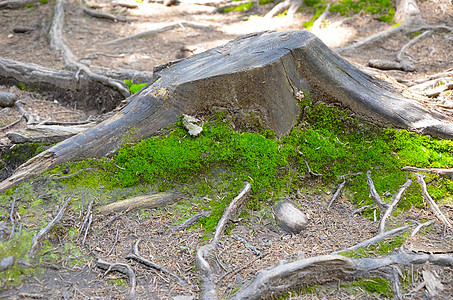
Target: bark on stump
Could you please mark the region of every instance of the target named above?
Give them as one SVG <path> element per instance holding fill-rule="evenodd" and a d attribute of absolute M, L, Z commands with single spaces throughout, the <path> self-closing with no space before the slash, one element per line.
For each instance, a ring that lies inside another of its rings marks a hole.
<path fill-rule="evenodd" d="M 11 177 L 0 183 L 0 192 L 41 173 L 61 163 L 93 157 L 100 157 L 115 153 L 124 142 L 136 142 L 152 136 L 173 123 L 183 114 L 193 115 L 197 112 L 220 109 L 239 110 L 260 117 L 265 126 L 272 129 L 280 136 L 288 132 L 297 122 L 300 110 L 297 96 L 307 92 L 318 99 L 340 103 L 362 117 L 380 124 L 406 128 L 451 139 L 453 135 L 452 121 L 440 115 L 434 115 L 415 100 L 404 97 L 395 91 L 390 84 L 366 74 L 333 52 L 309 31 L 289 31 L 285 32 L 263 32 L 240 37 L 224 45 L 186 59 L 158 72 L 158 79 L 141 92 L 128 98 L 128 104 L 111 118 L 84 132 L 63 141 L 20 166 Z"/>

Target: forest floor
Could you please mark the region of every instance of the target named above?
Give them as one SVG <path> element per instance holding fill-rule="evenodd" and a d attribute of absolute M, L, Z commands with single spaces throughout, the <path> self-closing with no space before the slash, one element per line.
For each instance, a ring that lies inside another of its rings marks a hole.
<path fill-rule="evenodd" d="M 111 261 L 126 262 L 125 256 L 137 238 L 142 238 L 140 249 L 142 255 L 165 267 L 186 280 L 188 284 L 181 284 L 161 272 L 145 268 L 135 262 L 131 263 L 137 275 L 137 298 L 142 299 L 198 299 L 200 290 L 200 277 L 194 265 L 194 253 L 205 241 L 203 228 L 174 232 L 168 229 L 180 220 L 185 219 L 199 211 L 195 206 L 180 212 L 177 203 L 158 210 L 132 211 L 117 215 L 115 219 L 99 215 L 93 216 L 92 230 L 77 257 L 61 257 L 33 275 L 24 275 L 24 283 L 18 286 L 2 283 L 0 298 L 15 299 L 27 299 L 35 296 L 44 299 L 121 299 L 127 297 L 129 285 L 122 275 L 113 272 L 104 277 L 104 272 L 96 267 L 94 258 L 100 257 Z M 185 3 L 169 7 L 156 3 L 140 3 L 136 9 L 126 9 L 112 5 L 111 1 L 96 1 L 104 12 L 116 12 L 135 19 L 130 22 L 116 22 L 91 17 L 82 11 L 83 2 L 69 0 L 66 6 L 64 34 L 67 44 L 79 60 L 96 72 L 112 69 L 132 69 L 151 72 L 154 66 L 177 59 L 188 53 L 183 46 L 197 53 L 225 43 L 243 34 L 267 30 L 302 30 L 302 23 L 312 19 L 313 11 L 308 8 L 290 18 L 285 16 L 266 19 L 261 17 L 276 4 L 271 3 L 242 12 L 212 13 L 212 7 Z M 308 227 L 298 235 L 287 234 L 268 216 L 272 214 L 271 206 L 258 213 L 251 213 L 251 218 L 235 220 L 231 233 L 222 239 L 216 256 L 220 266 L 217 272 L 219 294 L 226 298 L 246 282 L 255 276 L 259 270 L 275 265 L 280 261 L 325 254 L 351 246 L 376 234 L 378 222 L 351 213 L 355 209 L 346 196 L 339 199 L 330 210 L 325 208 L 335 189 L 335 185 L 319 188 L 312 182 L 313 188 L 288 195 L 291 200 L 311 216 Z M 49 47 L 48 32 L 52 22 L 53 2 L 45 4 L 38 3 L 25 8 L 0 11 L 0 57 L 57 69 L 65 69 L 61 55 Z M 443 33 L 436 33 L 411 47 L 407 52 L 416 66 L 416 72 L 389 71 L 379 72 L 402 82 L 407 82 L 453 68 L 453 36 Z M 342 16 L 331 14 L 317 35 L 331 48 L 350 44 L 394 25 L 378 21 L 370 14 L 358 14 L 346 20 Z M 37 120 L 80 121 L 101 113 L 101 108 L 81 111 L 76 104 L 62 105 L 58 100 L 36 92 L 23 90 L 13 86 L 0 86 L 0 91 L 10 91 L 27 98 L 26 107 Z M 302 294 L 288 294 L 289 299 L 370 299 L 384 297 L 364 290 L 360 285 L 341 286 L 339 282 L 329 286 L 308 289 Z M 369 59 L 394 59 L 400 48 L 409 41 L 409 37 L 401 35 L 386 40 L 378 47 L 368 47 L 346 59 L 371 72 L 377 72 L 365 66 Z M 425 235 L 406 240 L 405 245 L 417 251 L 428 252 L 443 248 L 448 253 L 453 252 L 452 231 L 446 233 L 441 223 L 437 222 Z M 453 24 L 453 6 L 441 5 L 442 1 L 424 1 L 419 3 L 422 14 L 429 24 Z M 201 22 L 207 27 L 198 29 L 182 24 L 171 30 L 149 36 L 108 45 L 104 42 L 155 28 L 168 22 Z M 396 227 L 407 222 L 421 222 L 434 218 L 428 209 L 413 209 L 392 217 L 391 225 Z M 453 295 L 453 270 L 448 268 L 436 270 L 445 286 L 443 296 Z M 20 114 L 12 108 L 0 109 L 0 128 L 18 119 Z M 416 277 L 408 288 L 406 299 L 423 299 L 427 293 L 425 289 L 417 289 L 417 275 L 411 274 Z M 83 216 L 70 212 L 61 225 L 79 228 Z M 65 249 L 66 239 L 62 237 L 51 240 L 54 249 Z M 7 148 L 12 146 L 4 132 L 0 132 L 0 147 Z M 88 203 L 90 195 L 103 193 L 101 188 L 90 193 L 77 195 L 84 203 Z M 262 252 L 257 256 L 241 242 L 238 236 Z M 37 196 L 45 183 L 37 180 L 31 185 Z M 34 28 L 30 33 L 15 33 L 13 29 L 21 26 Z M 448 215 L 453 215 L 453 205 L 445 208 Z M 10 130 L 26 126 L 23 120 Z M 46 212 L 49 222 L 52 209 Z M 131 191 L 118 191 L 128 196 Z M 38 224 L 25 224 L 31 229 Z"/>

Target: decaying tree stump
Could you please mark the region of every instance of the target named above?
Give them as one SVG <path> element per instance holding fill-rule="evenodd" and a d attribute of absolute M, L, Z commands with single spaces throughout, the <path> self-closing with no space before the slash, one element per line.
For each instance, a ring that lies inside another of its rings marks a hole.
<path fill-rule="evenodd" d="M 139 141 L 149 137 L 176 121 L 183 114 L 192 115 L 197 112 L 221 109 L 236 110 L 259 117 L 265 126 L 273 130 L 280 136 L 288 132 L 298 120 L 300 95 L 310 93 L 310 96 L 325 101 L 340 103 L 362 117 L 382 125 L 401 127 L 446 138 L 453 138 L 453 128 L 450 118 L 432 113 L 418 101 L 404 97 L 389 84 L 364 73 L 336 54 L 308 31 L 289 31 L 285 32 L 263 32 L 240 37 L 224 45 L 186 59 L 158 72 L 158 79 L 141 92 L 128 98 L 128 104 L 109 119 L 82 133 L 63 141 L 20 166 L 11 177 L 0 183 L 0 192 L 45 171 L 60 163 L 92 157 L 102 157 L 116 152 L 123 143 Z"/>

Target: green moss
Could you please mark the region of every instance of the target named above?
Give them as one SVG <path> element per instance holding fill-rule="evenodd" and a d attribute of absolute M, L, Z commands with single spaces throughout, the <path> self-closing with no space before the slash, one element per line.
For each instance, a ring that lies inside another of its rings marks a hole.
<path fill-rule="evenodd" d="M 392 288 L 390 283 L 386 280 L 380 277 L 370 277 L 372 278 L 362 279 L 354 283 L 353 285 L 362 287 L 365 290 L 370 293 L 376 294 L 379 296 L 387 298 L 392 298 L 393 296 Z"/>
<path fill-rule="evenodd" d="M 147 85 L 147 83 L 135 84 L 130 81 L 132 80 L 125 79 L 124 81 L 127 85 L 132 95 L 133 94 L 134 94 L 141 90 L 141 89 Z"/>

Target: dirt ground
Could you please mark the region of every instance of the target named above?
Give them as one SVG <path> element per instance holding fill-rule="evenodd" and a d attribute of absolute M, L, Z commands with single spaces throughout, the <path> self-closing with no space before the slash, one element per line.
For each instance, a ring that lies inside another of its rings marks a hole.
<path fill-rule="evenodd" d="M 303 22 L 310 20 L 313 12 L 308 9 L 296 14 L 294 18 L 284 17 L 265 19 L 261 17 L 275 5 L 271 3 L 244 12 L 212 13 L 212 7 L 192 4 L 183 4 L 167 7 L 159 3 L 139 3 L 138 8 L 128 9 L 113 5 L 111 1 L 96 0 L 100 10 L 134 18 L 132 22 L 115 22 L 91 17 L 82 11 L 83 2 L 69 0 L 66 6 L 64 34 L 67 43 L 77 58 L 96 72 L 112 69 L 133 69 L 152 72 L 153 67 L 181 57 L 183 47 L 194 49 L 193 54 L 223 44 L 243 34 L 266 30 L 301 30 Z M 350 216 L 355 208 L 345 199 L 341 199 L 329 210 L 325 209 L 334 189 L 317 193 L 289 195 L 295 203 L 311 216 L 309 224 L 300 235 L 288 235 L 272 221 L 256 214 L 247 220 L 236 219 L 231 234 L 222 239 L 216 258 L 219 263 L 216 271 L 220 295 L 225 298 L 263 269 L 275 265 L 280 261 L 325 254 L 351 246 L 377 234 L 377 223 L 358 215 Z M 141 238 L 140 251 L 143 256 L 163 266 L 185 280 L 188 284 L 181 284 L 165 274 L 129 261 L 137 276 L 137 298 L 142 299 L 198 299 L 200 289 L 200 277 L 194 265 L 194 253 L 204 242 L 202 229 L 188 231 L 174 232 L 169 229 L 180 218 L 187 218 L 198 212 L 196 207 L 182 215 L 172 215 L 171 206 L 158 212 L 145 210 L 150 216 L 135 212 L 120 214 L 113 218 L 95 216 L 81 256 L 106 259 L 113 262 L 129 262 L 124 258 L 137 238 Z M 128 284 L 114 284 L 122 275 L 117 273 L 106 274 L 95 266 L 95 259 L 87 260 L 86 265 L 70 266 L 71 257 L 45 267 L 45 272 L 32 277 L 24 285 L 0 291 L 0 299 L 26 299 L 35 296 L 44 299 L 127 299 Z M 53 0 L 46 4 L 37 3 L 30 7 L 13 10 L 0 10 L 0 57 L 35 64 L 54 69 L 65 69 L 61 55 L 50 48 L 48 35 L 53 13 Z M 453 68 L 453 35 L 444 33 L 436 33 L 407 49 L 407 54 L 416 65 L 416 72 L 389 71 L 381 72 L 402 82 L 409 81 Z M 360 14 L 345 20 L 340 16 L 331 13 L 318 35 L 327 45 L 333 48 L 349 44 L 393 26 L 376 20 L 370 15 Z M 0 86 L 0 91 L 16 92 L 25 100 L 25 106 L 36 120 L 69 121 L 85 120 L 94 112 L 80 110 L 73 106 L 63 106 L 57 98 L 51 101 L 37 92 L 23 91 L 13 86 Z M 410 39 L 404 35 L 386 40 L 378 47 L 368 48 L 347 58 L 365 70 L 368 59 L 395 59 L 396 53 Z M 452 232 L 445 232 L 441 223 L 437 222 L 428 234 L 416 240 L 408 241 L 416 251 L 424 252 L 441 248 L 453 253 Z M 431 24 L 453 24 L 453 7 L 443 0 L 418 2 L 424 18 Z M 328 288 L 321 288 L 310 294 L 289 296 L 292 299 L 376 299 L 358 288 L 353 292 L 341 288 L 336 283 Z M 108 45 L 104 42 L 152 29 L 174 21 L 198 22 L 210 28 L 196 29 L 182 24 L 170 31 Z M 409 211 L 392 218 L 392 226 L 435 218 L 428 209 Z M 453 294 L 453 269 L 446 268 L 437 270 L 446 288 L 443 292 L 447 298 Z M 0 112 L 0 127 L 10 124 L 21 116 L 14 108 L 2 108 Z M 415 281 L 405 299 L 421 299 L 428 296 L 425 289 L 415 290 L 420 281 Z M 79 227 L 84 216 L 69 216 L 64 221 L 65 225 Z M 0 133 L 0 148 L 12 147 L 3 129 Z M 17 33 L 13 30 L 19 26 L 33 27 L 30 33 Z M 256 256 L 238 237 L 257 248 L 262 254 Z M 26 122 L 22 120 L 7 130 L 22 128 Z M 453 206 L 445 206 L 450 217 L 453 213 Z M 54 241 L 56 248 L 64 244 L 64 240 Z"/>

